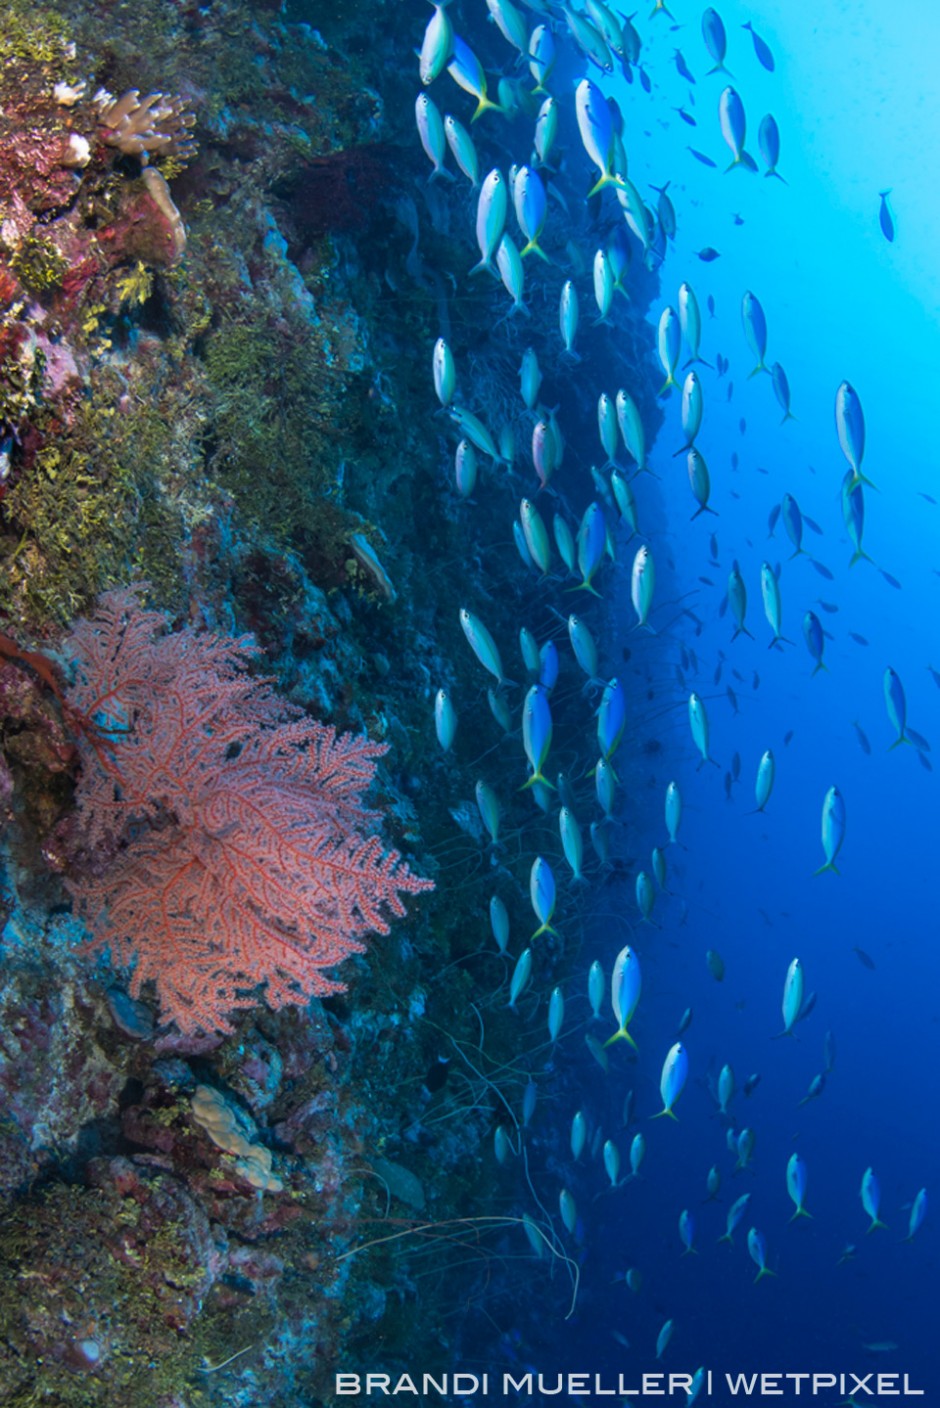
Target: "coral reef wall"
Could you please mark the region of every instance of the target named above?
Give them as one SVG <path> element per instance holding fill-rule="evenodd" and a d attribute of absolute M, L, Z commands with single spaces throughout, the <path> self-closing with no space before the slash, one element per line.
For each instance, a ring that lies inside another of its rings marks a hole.
<path fill-rule="evenodd" d="M 489 1325 L 511 1304 L 519 1205 L 487 1151 L 504 1101 L 523 1095 L 516 1016 L 492 1000 L 507 974 L 486 927 L 494 874 L 503 876 L 513 924 L 528 926 L 526 877 L 511 851 L 495 856 L 469 821 L 479 756 L 502 745 L 457 620 L 466 601 L 487 602 L 487 624 L 502 641 L 515 641 L 522 620 L 541 636 L 557 629 L 545 600 L 509 564 L 519 491 L 510 474 L 489 477 L 468 506 L 453 493 L 453 431 L 435 414 L 430 349 L 445 332 L 463 369 L 471 404 L 529 433 L 505 389 L 527 341 L 555 368 L 544 301 L 527 329 L 499 326 L 504 305 L 468 275 L 467 227 L 431 184 L 414 129 L 415 50 L 427 15 L 395 0 L 332 4 L 67 0 L 44 6 L 11 0 L 0 17 L 0 621 L 4 639 L 50 654 L 105 590 L 139 580 L 174 626 L 253 634 L 279 691 L 321 721 L 389 746 L 371 795 L 385 838 L 438 886 L 340 972 L 349 992 L 300 1008 L 240 1012 L 232 1035 L 192 1037 L 160 1025 L 156 1003 L 130 997 L 125 974 L 88 955 L 61 876 L 71 863 L 61 840 L 73 809 L 76 749 L 47 681 L 16 659 L 0 663 L 0 800 L 6 821 L 0 894 L 0 1401 L 12 1404 L 291 1405 L 327 1400 L 334 1368 L 380 1338 L 389 1365 L 420 1344 L 429 1370 L 452 1363 L 460 1337 L 452 1306 L 486 1307 Z M 644 313 L 656 281 L 634 270 L 631 309 L 591 355 L 632 360 L 637 397 L 655 425 Z M 478 700 L 473 732 L 445 756 L 434 741 L 433 695 L 443 685 Z M 595 410 L 557 368 L 551 388 L 568 419 L 596 433 Z M 474 1063 L 480 1007 L 487 1008 L 487 1065 Z M 512 834 L 532 804 L 514 795 L 503 825 Z M 562 946 L 547 945 L 545 979 L 566 962 Z M 643 786 L 643 759 L 623 763 L 627 785 Z M 578 513 L 591 497 L 590 480 L 570 498 Z"/>

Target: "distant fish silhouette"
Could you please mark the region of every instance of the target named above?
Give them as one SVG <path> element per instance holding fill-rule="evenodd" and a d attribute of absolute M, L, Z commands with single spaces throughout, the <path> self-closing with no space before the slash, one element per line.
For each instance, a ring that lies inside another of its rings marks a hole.
<path fill-rule="evenodd" d="M 872 958 L 864 950 L 857 946 L 854 946 L 852 951 L 855 953 L 862 965 L 871 971 L 875 971 L 876 966 Z"/>
<path fill-rule="evenodd" d="M 887 198 L 890 193 L 890 188 L 879 193 L 880 198 L 879 221 L 881 230 L 887 242 L 893 242 L 895 235 L 895 228 L 893 219 L 887 203 Z"/>
<path fill-rule="evenodd" d="M 697 252 L 697 257 L 702 261 L 707 263 L 712 262 L 720 257 L 720 252 L 713 248 L 707 246 Z"/>
<path fill-rule="evenodd" d="M 717 168 L 717 163 L 703 153 L 689 146 L 688 149 L 693 156 L 701 163 L 711 168 Z"/>
<path fill-rule="evenodd" d="M 761 65 L 767 70 L 771 72 L 775 71 L 775 61 L 771 49 L 763 39 L 755 32 L 751 23 L 747 22 L 741 26 L 750 31 L 756 56 Z"/>

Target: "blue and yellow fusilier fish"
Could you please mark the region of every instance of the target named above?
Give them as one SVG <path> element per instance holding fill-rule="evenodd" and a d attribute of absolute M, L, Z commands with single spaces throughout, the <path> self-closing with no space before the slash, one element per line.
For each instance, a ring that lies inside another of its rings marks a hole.
<path fill-rule="evenodd" d="M 702 37 L 709 54 L 714 61 L 714 66 L 707 71 L 709 75 L 719 72 L 729 73 L 724 63 L 727 46 L 727 39 L 725 27 L 718 12 L 710 6 L 703 13 L 701 23 Z"/>
<path fill-rule="evenodd" d="M 488 429 L 476 415 L 465 408 L 458 405 L 449 407 L 448 414 L 457 427 L 460 434 L 470 440 L 481 452 L 486 454 L 498 463 L 502 463 L 502 458 L 496 443 Z"/>
<path fill-rule="evenodd" d="M 860 1196 L 864 1210 L 871 1220 L 870 1224 L 867 1230 L 869 1234 L 876 1229 L 887 1229 L 887 1225 L 879 1218 L 880 1198 L 880 1186 L 872 1168 L 868 1167 L 863 1174 L 860 1190 Z"/>
<path fill-rule="evenodd" d="M 750 1256 L 759 1269 L 755 1280 L 755 1284 L 765 1276 L 775 1276 L 776 1274 L 766 1266 L 766 1243 L 762 1233 L 753 1227 L 748 1231 L 747 1243 Z"/>
<path fill-rule="evenodd" d="M 488 98 L 486 77 L 479 61 L 471 49 L 458 35 L 454 34 L 453 39 L 451 62 L 447 65 L 447 71 L 459 87 L 477 99 L 477 107 L 470 121 L 474 122 L 486 111 L 502 112 L 500 105 Z"/>
<path fill-rule="evenodd" d="M 906 697 L 900 678 L 892 668 L 888 667 L 885 671 L 883 682 L 885 702 L 889 719 L 897 735 L 890 747 L 892 749 L 903 743 L 911 743 L 906 731 L 907 720 L 906 713 Z"/>
<path fill-rule="evenodd" d="M 756 779 L 755 788 L 756 806 L 755 811 L 760 812 L 764 811 L 772 793 L 775 779 L 775 760 L 772 750 L 766 750 L 760 759 Z"/>
<path fill-rule="evenodd" d="M 612 304 L 615 285 L 614 275 L 606 249 L 602 246 L 595 251 L 592 269 L 595 300 L 598 310 L 598 315 L 594 325 L 609 324 L 609 316 Z"/>
<path fill-rule="evenodd" d="M 606 186 L 623 187 L 623 180 L 611 171 L 610 165 L 614 146 L 614 131 L 611 112 L 604 94 L 589 79 L 585 78 L 578 83 L 576 90 L 576 112 L 579 131 L 586 154 L 599 170 L 600 175 L 588 195 L 588 199 Z"/>
<path fill-rule="evenodd" d="M 630 946 L 625 946 L 616 957 L 611 983 L 611 1004 L 618 1026 L 614 1034 L 605 1043 L 605 1047 L 623 1038 L 636 1050 L 636 1044 L 628 1028 L 637 1007 L 641 991 L 641 975 L 639 959 Z"/>
<path fill-rule="evenodd" d="M 435 725 L 438 741 L 443 751 L 448 751 L 452 745 L 456 731 L 457 721 L 456 714 L 448 692 L 442 688 L 437 693 L 435 700 Z"/>
<path fill-rule="evenodd" d="M 613 767 L 602 757 L 598 762 L 594 770 L 596 797 L 606 818 L 612 817 L 614 807 L 616 784 L 616 778 Z"/>
<path fill-rule="evenodd" d="M 649 876 L 645 870 L 640 870 L 637 875 L 635 883 L 635 893 L 637 905 L 643 922 L 652 923 L 651 917 L 655 903 L 655 890 Z"/>
<path fill-rule="evenodd" d="M 768 169 L 764 173 L 765 177 L 776 177 L 786 185 L 786 182 L 777 169 L 780 151 L 780 136 L 778 124 L 772 114 L 766 114 L 762 119 L 759 127 L 758 140 L 760 150 Z"/>
<path fill-rule="evenodd" d="M 828 670 L 823 660 L 824 642 L 823 629 L 818 617 L 811 611 L 807 611 L 804 616 L 802 626 L 807 648 L 815 663 L 813 676 L 820 670 Z"/>
<path fill-rule="evenodd" d="M 637 552 L 634 559 L 631 576 L 631 600 L 638 619 L 636 626 L 652 630 L 648 620 L 651 609 L 655 583 L 655 564 L 650 549 L 645 544 Z"/>
<path fill-rule="evenodd" d="M 790 409 L 790 390 L 788 378 L 784 368 L 779 362 L 775 362 L 770 369 L 771 373 L 773 389 L 777 400 L 784 413 L 781 425 L 790 419 L 796 419 Z"/>
<path fill-rule="evenodd" d="M 502 284 L 513 301 L 506 318 L 522 311 L 525 315 L 527 311 L 523 300 L 525 279 L 524 268 L 519 251 L 509 234 L 503 233 L 496 252 L 496 268 Z"/>
<path fill-rule="evenodd" d="M 600 392 L 597 409 L 599 438 L 606 457 L 605 466 L 615 464 L 619 443 L 619 430 L 615 406 L 606 392 Z"/>
<path fill-rule="evenodd" d="M 609 763 L 620 744 L 626 724 L 626 695 L 622 685 L 617 678 L 612 678 L 604 687 L 597 717 L 597 736 L 601 757 Z"/>
<path fill-rule="evenodd" d="M 861 403 L 857 393 L 848 381 L 843 381 L 838 387 L 835 400 L 835 415 L 837 431 L 840 446 L 852 472 L 852 481 L 848 488 L 853 490 L 861 483 L 874 487 L 869 479 L 860 473 L 865 447 L 865 422 Z"/>
<path fill-rule="evenodd" d="M 811 1214 L 805 1209 L 804 1202 L 807 1184 L 807 1165 L 798 1152 L 794 1152 L 788 1161 L 786 1171 L 786 1180 L 788 1193 L 796 1208 L 789 1221 L 793 1221 L 800 1217 L 811 1218 Z"/>
<path fill-rule="evenodd" d="M 557 440 L 552 430 L 551 421 L 541 417 L 534 425 L 532 435 L 531 450 L 534 467 L 542 490 L 546 487 L 557 467 Z"/>
<path fill-rule="evenodd" d="M 559 1195 L 559 1208 L 562 1221 L 569 1234 L 573 1235 L 577 1225 L 577 1207 L 573 1196 L 567 1188 L 563 1188 Z"/>
<path fill-rule="evenodd" d="M 439 338 L 435 344 L 432 357 L 432 370 L 435 392 L 442 407 L 446 408 L 452 399 L 456 385 L 456 370 L 452 353 L 445 339 Z"/>
<path fill-rule="evenodd" d="M 451 0 L 440 0 L 434 6 L 434 12 L 426 26 L 419 58 L 419 73 L 422 83 L 427 87 L 441 74 L 451 55 L 454 45 L 454 37 L 452 25 L 446 9 Z"/>
<path fill-rule="evenodd" d="M 520 366 L 520 390 L 524 402 L 528 411 L 534 411 L 537 403 L 542 381 L 542 376 L 536 352 L 529 346 L 524 352 Z"/>
<path fill-rule="evenodd" d="M 433 167 L 429 180 L 438 177 L 448 180 L 454 179 L 444 166 L 446 143 L 444 124 L 440 111 L 427 93 L 420 93 L 416 100 L 416 123 L 421 144 Z"/>
<path fill-rule="evenodd" d="M 576 1162 L 580 1158 L 585 1146 L 587 1134 L 587 1121 L 582 1110 L 578 1110 L 572 1120 L 570 1143 L 572 1155 Z"/>
<path fill-rule="evenodd" d="M 535 252 L 546 262 L 551 262 L 538 243 L 547 215 L 547 201 L 544 184 L 538 173 L 528 166 L 522 166 L 517 173 L 513 188 L 513 203 L 518 224 L 527 242 L 520 252 L 523 259 L 530 253 Z"/>
<path fill-rule="evenodd" d="M 677 844 L 678 836 L 682 815 L 682 798 L 678 783 L 672 780 L 667 786 L 665 797 L 665 821 L 670 844 Z"/>
<path fill-rule="evenodd" d="M 483 779 L 477 781 L 475 788 L 475 797 L 482 822 L 494 846 L 498 846 L 501 817 L 501 812 L 498 800 L 493 790 Z"/>
<path fill-rule="evenodd" d="M 622 388 L 616 393 L 615 406 L 620 433 L 627 450 L 635 462 L 638 472 L 647 469 L 646 460 L 646 440 L 644 427 L 638 407 L 628 392 Z"/>
<path fill-rule="evenodd" d="M 504 233 L 508 211 L 509 197 L 507 182 L 499 169 L 493 168 L 483 181 L 478 200 L 476 222 L 476 237 L 481 257 L 478 263 L 470 270 L 471 274 L 485 269 L 499 277 L 493 261 Z"/>
<path fill-rule="evenodd" d="M 661 1359 L 671 1340 L 674 1330 L 674 1320 L 669 1318 L 662 1326 L 657 1337 L 656 1346 L 656 1360 Z"/>
<path fill-rule="evenodd" d="M 844 475 L 841 488 L 841 500 L 843 520 L 854 549 L 849 565 L 853 566 L 860 560 L 870 560 L 862 547 L 865 519 L 865 504 L 861 478 L 855 479 L 850 469 Z"/>
<path fill-rule="evenodd" d="M 596 643 L 587 625 L 577 615 L 571 614 L 568 619 L 568 629 L 571 646 L 577 663 L 590 680 L 597 679 L 598 655 Z"/>
<path fill-rule="evenodd" d="M 610 51 L 603 35 L 594 24 L 570 5 L 564 4 L 562 8 L 572 37 L 586 57 L 605 73 L 609 74 L 613 72 L 613 63 Z"/>
<path fill-rule="evenodd" d="M 742 299 L 742 321 L 747 342 L 752 352 L 757 359 L 757 364 L 748 375 L 753 376 L 762 371 L 769 372 L 765 362 L 767 342 L 767 327 L 766 318 L 761 304 L 753 293 L 746 291 Z"/>
<path fill-rule="evenodd" d="M 910 1242 L 923 1223 L 927 1211 L 928 1201 L 926 1188 L 921 1188 L 917 1194 L 911 1206 L 908 1228 L 908 1234 L 904 1240 Z"/>
<path fill-rule="evenodd" d="M 710 734 L 708 717 L 704 702 L 697 693 L 691 692 L 688 703 L 690 727 L 693 740 L 702 757 L 698 767 L 702 767 L 708 761 L 718 767 L 717 762 L 710 757 Z"/>
<path fill-rule="evenodd" d="M 478 463 L 475 449 L 468 440 L 463 439 L 458 443 L 455 453 L 455 479 L 457 490 L 462 498 L 469 498 L 473 493 L 477 481 Z"/>
<path fill-rule="evenodd" d="M 553 518 L 553 534 L 556 547 L 568 573 L 574 573 L 576 558 L 576 548 L 575 539 L 567 522 L 561 515 L 556 513 Z"/>
<path fill-rule="evenodd" d="M 486 0 L 487 6 L 493 21 L 507 42 L 523 56 L 527 53 L 529 34 L 525 18 L 510 0 Z"/>
<path fill-rule="evenodd" d="M 509 1007 L 514 1010 L 517 1002 L 531 980 L 533 967 L 533 957 L 531 948 L 527 947 L 522 953 L 515 964 L 510 983 L 510 994 Z"/>
<path fill-rule="evenodd" d="M 791 560 L 802 553 L 803 518 L 798 503 L 790 493 L 785 493 L 781 502 L 780 517 L 786 532 L 795 550 L 791 556 Z"/>
<path fill-rule="evenodd" d="M 489 913 L 492 933 L 500 953 L 506 953 L 508 946 L 510 930 L 508 911 L 504 902 L 499 896 L 493 895 L 490 900 Z"/>
<path fill-rule="evenodd" d="M 580 584 L 572 590 L 588 590 L 594 595 L 599 595 L 593 584 L 593 579 L 603 562 L 607 540 L 606 524 L 603 512 L 599 504 L 592 502 L 588 506 L 583 515 L 576 539 L 577 565 L 582 579 Z"/>
<path fill-rule="evenodd" d="M 680 416 L 682 429 L 687 442 L 675 453 L 674 457 L 693 448 L 695 440 L 701 427 L 704 406 L 701 382 L 694 370 L 688 373 L 682 387 Z M 707 502 L 707 492 L 705 496 Z"/>
<path fill-rule="evenodd" d="M 718 1078 L 717 1093 L 720 1115 L 729 1116 L 728 1106 L 735 1092 L 735 1081 L 733 1069 L 727 1062 L 722 1068 Z"/>
<path fill-rule="evenodd" d="M 463 607 L 459 613 L 459 619 L 466 638 L 479 662 L 495 677 L 500 684 L 504 683 L 506 678 L 504 674 L 499 651 L 490 633 L 480 620 Z"/>
<path fill-rule="evenodd" d="M 557 682 L 559 670 L 559 659 L 557 647 L 553 640 L 548 640 L 539 648 L 539 655 L 540 661 L 538 675 L 538 682 L 546 691 L 550 695 Z"/>
<path fill-rule="evenodd" d="M 658 337 L 657 342 L 659 359 L 667 377 L 657 395 L 661 396 L 674 387 L 678 389 L 678 384 L 675 378 L 675 371 L 678 363 L 681 341 L 681 328 L 676 311 L 668 305 L 661 314 L 658 326 Z"/>
<path fill-rule="evenodd" d="M 703 513 L 707 512 L 717 516 L 717 511 L 711 508 L 709 504 L 710 488 L 710 476 L 705 458 L 697 448 L 693 447 L 689 451 L 687 457 L 688 478 L 693 496 L 698 506 L 691 517 L 693 521 Z M 694 377 L 694 372 L 689 374 Z"/>
<path fill-rule="evenodd" d="M 726 171 L 742 166 L 751 171 L 757 172 L 756 161 L 745 151 L 746 130 L 746 118 L 743 104 L 736 90 L 729 85 L 721 93 L 719 101 L 719 116 L 722 135 L 732 153 L 733 159 Z"/>
<path fill-rule="evenodd" d="M 826 793 L 823 802 L 821 831 L 825 862 L 815 873 L 817 875 L 826 871 L 838 873 L 835 861 L 844 840 L 846 821 L 846 814 L 844 800 L 837 787 L 831 786 Z"/>
<path fill-rule="evenodd" d="M 598 960 L 594 960 L 590 967 L 588 975 L 588 995 L 593 1019 L 599 1019 L 601 1012 L 605 987 L 605 980 L 602 966 Z"/>
<path fill-rule="evenodd" d="M 572 362 L 581 360 L 574 349 L 579 320 L 579 300 L 573 281 L 569 279 L 562 286 L 559 303 L 559 326 L 565 354 Z"/>
<path fill-rule="evenodd" d="M 553 150 L 558 128 L 558 104 L 550 94 L 541 105 L 536 121 L 533 143 L 534 148 L 532 160 L 534 164 L 543 167 L 548 165 Z"/>
<path fill-rule="evenodd" d="M 566 806 L 561 806 L 559 813 L 559 829 L 563 852 L 572 872 L 573 879 L 577 882 L 583 881 L 582 867 L 583 859 L 583 840 L 580 828 L 574 813 Z"/>
<path fill-rule="evenodd" d="M 783 643 L 793 644 L 781 634 L 782 605 L 778 579 L 772 566 L 765 561 L 762 565 L 760 578 L 762 599 L 766 618 L 774 633 L 768 648 L 781 647 Z"/>
<path fill-rule="evenodd" d="M 631 1179 L 639 1178 L 639 1172 L 645 1156 L 646 1148 L 646 1140 L 644 1135 L 638 1131 L 631 1143 L 629 1158 L 631 1169 Z"/>
<path fill-rule="evenodd" d="M 557 936 L 557 932 L 550 923 L 555 909 L 557 892 L 554 876 L 549 864 L 542 856 L 537 856 L 531 867 L 530 876 L 530 898 L 532 907 L 540 926 L 533 935 L 534 939 L 547 932 Z"/>
<path fill-rule="evenodd" d="M 473 189 L 478 188 L 480 179 L 479 166 L 479 158 L 472 137 L 458 120 L 450 114 L 444 114 L 444 130 L 447 143 L 460 170 L 471 183 Z"/>
<path fill-rule="evenodd" d="M 799 958 L 794 958 L 789 965 L 785 980 L 782 1003 L 782 1011 L 784 1026 L 781 1036 L 792 1034 L 794 1026 L 799 1019 L 803 1004 L 804 984 L 804 975 L 802 965 Z"/>
<path fill-rule="evenodd" d="M 683 337 L 690 355 L 684 367 L 688 367 L 696 362 L 708 365 L 700 355 L 701 325 L 700 311 L 695 293 L 689 282 L 683 282 L 679 288 L 677 304 L 679 321 Z"/>
<path fill-rule="evenodd" d="M 544 24 L 538 24 L 531 33 L 528 46 L 529 68 L 536 85 L 533 92 L 535 94 L 547 92 L 547 83 L 557 61 L 557 49 L 551 26 Z"/>
<path fill-rule="evenodd" d="M 726 1216 L 726 1232 L 717 1239 L 718 1243 L 727 1242 L 733 1246 L 733 1234 L 743 1217 L 751 1197 L 750 1193 L 744 1193 L 730 1207 Z"/>
<path fill-rule="evenodd" d="M 678 1227 L 679 1235 L 684 1247 L 683 1255 L 697 1253 L 694 1245 L 695 1227 L 694 1219 L 688 1209 L 683 1209 L 679 1216 Z"/>
<path fill-rule="evenodd" d="M 745 620 L 747 604 L 747 596 L 746 587 L 737 560 L 734 559 L 728 581 L 728 600 L 732 615 L 735 621 L 735 629 L 731 640 L 743 633 L 753 640 L 753 634 L 745 627 Z"/>
<path fill-rule="evenodd" d="M 677 1041 L 670 1049 L 665 1059 L 661 1076 L 660 1091 L 664 1108 L 651 1118 L 667 1116 L 675 1120 L 674 1106 L 684 1089 L 688 1075 L 688 1055 L 683 1045 Z"/>
<path fill-rule="evenodd" d="M 611 473 L 610 485 L 613 492 L 615 503 L 622 520 L 627 523 L 631 531 L 631 535 L 639 532 L 636 500 L 631 487 L 625 476 L 616 466 Z"/>
<path fill-rule="evenodd" d="M 622 23 L 608 5 L 599 0 L 586 0 L 587 11 L 594 25 L 612 52 L 623 60 L 627 52 Z"/>
<path fill-rule="evenodd" d="M 550 1041 L 553 1043 L 557 1041 L 563 1025 L 565 1008 L 563 990 L 559 987 L 555 987 L 550 996 L 547 1021 Z"/>
<path fill-rule="evenodd" d="M 603 1146 L 603 1159 L 604 1167 L 609 1179 L 611 1187 L 618 1187 L 621 1162 L 619 1149 L 613 1141 L 608 1139 Z"/>
<path fill-rule="evenodd" d="M 551 569 L 551 550 L 547 529 L 541 516 L 532 501 L 525 497 L 520 503 L 520 520 L 527 547 L 534 563 L 544 575 Z"/>
<path fill-rule="evenodd" d="M 552 719 L 546 690 L 537 683 L 528 690 L 523 707 L 522 728 L 524 749 L 532 769 L 532 774 L 523 786 L 524 790 L 540 783 L 554 791 L 554 785 L 544 775 L 542 770 L 551 745 L 552 735 Z"/>

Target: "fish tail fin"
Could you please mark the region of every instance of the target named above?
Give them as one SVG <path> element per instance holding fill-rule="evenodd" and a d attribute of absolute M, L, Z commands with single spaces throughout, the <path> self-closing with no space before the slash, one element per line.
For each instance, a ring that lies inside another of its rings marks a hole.
<path fill-rule="evenodd" d="M 727 1232 L 721 1235 L 717 1240 L 717 1245 L 726 1242 L 733 1247 L 733 1237 L 731 1233 Z"/>
<path fill-rule="evenodd" d="M 864 485 L 874 490 L 878 491 L 878 486 L 866 476 L 857 471 L 853 474 L 853 478 L 848 487 L 848 491 L 851 492 L 860 485 Z"/>
<path fill-rule="evenodd" d="M 756 1285 L 764 1276 L 776 1276 L 776 1273 L 766 1266 L 762 1266 L 759 1270 L 754 1282 Z"/>
<path fill-rule="evenodd" d="M 840 873 L 835 865 L 834 861 L 829 861 L 812 873 L 816 876 L 828 871 L 838 875 Z"/>
<path fill-rule="evenodd" d="M 547 787 L 552 791 L 556 790 L 555 785 L 543 775 L 539 767 L 526 782 L 520 786 L 519 790 L 527 790 L 536 785 L 541 784 Z"/>
<path fill-rule="evenodd" d="M 890 195 L 893 188 L 889 188 L 886 190 L 879 192 L 879 197 L 883 199 Z"/>
<path fill-rule="evenodd" d="M 699 517 L 702 513 L 709 513 L 715 516 L 719 516 L 718 511 L 713 509 L 707 504 L 702 504 L 691 517 L 690 521 L 693 521 Z"/>
<path fill-rule="evenodd" d="M 730 71 L 722 61 L 707 71 L 706 77 L 718 73 L 722 73 L 726 75 L 730 78 L 734 76 L 731 70 Z"/>
<path fill-rule="evenodd" d="M 472 276 L 485 270 L 496 277 L 498 276 L 492 262 L 492 258 L 481 258 L 469 271 L 469 275 Z"/>
<path fill-rule="evenodd" d="M 651 1117 L 651 1119 L 658 1119 L 667 1116 L 678 1123 L 678 1118 L 671 1108 L 664 1108 L 664 1109 Z"/>
<path fill-rule="evenodd" d="M 625 1026 L 621 1026 L 603 1045 L 605 1049 L 615 1042 L 622 1039 L 627 1041 L 634 1050 L 638 1051 L 637 1044 Z"/>
<path fill-rule="evenodd" d="M 736 639 L 738 635 L 743 634 L 753 640 L 755 639 L 754 635 L 743 624 L 742 626 L 737 627 L 732 637 L 732 640 Z"/>
<path fill-rule="evenodd" d="M 602 189 L 608 186 L 613 186 L 619 190 L 626 190 L 624 183 L 622 178 L 608 171 L 604 171 L 589 192 L 586 198 L 589 200 Z"/>
<path fill-rule="evenodd" d="M 429 182 L 437 179 L 441 179 L 453 182 L 457 177 L 443 166 L 436 166 L 429 175 L 428 180 Z"/>
<path fill-rule="evenodd" d="M 671 371 L 665 381 L 659 390 L 657 395 L 661 397 L 673 388 L 678 389 L 678 384 Z"/>
<path fill-rule="evenodd" d="M 780 423 L 781 425 L 785 424 L 787 420 L 798 420 L 795 416 L 791 411 L 787 410 L 785 414 Z"/>
<path fill-rule="evenodd" d="M 902 744 L 912 744 L 911 740 L 903 731 L 899 736 L 889 747 L 887 751 L 893 751 L 894 749 Z"/>
<path fill-rule="evenodd" d="M 879 1229 L 884 1230 L 888 1230 L 888 1225 L 881 1220 L 876 1216 L 873 1216 L 870 1224 L 867 1230 L 868 1234 Z"/>
<path fill-rule="evenodd" d="M 812 673 L 813 678 L 821 670 L 829 674 L 828 666 L 826 666 L 824 662 L 820 660 L 815 667 Z"/>
<path fill-rule="evenodd" d="M 789 184 L 783 176 L 774 167 L 765 172 L 765 177 L 775 177 L 785 185 Z"/>
<path fill-rule="evenodd" d="M 691 1254 L 698 1255 L 698 1250 L 693 1246 L 688 1246 L 683 1253 L 683 1256 Z"/>
<path fill-rule="evenodd" d="M 484 93 L 478 96 L 478 103 L 477 108 L 471 119 L 471 123 L 475 122 L 486 112 L 491 110 L 500 113 L 506 112 L 499 103 L 489 99 L 487 95 Z"/>
<path fill-rule="evenodd" d="M 713 371 L 713 365 L 707 362 L 704 358 L 697 354 L 694 356 L 689 358 L 683 366 L 682 371 L 694 364 L 699 364 Z"/>
<path fill-rule="evenodd" d="M 800 1217 L 804 1217 L 812 1220 L 812 1215 L 806 1209 L 801 1206 L 799 1206 L 788 1221 L 792 1223 Z"/>
<path fill-rule="evenodd" d="M 549 933 L 557 938 L 561 938 L 558 932 L 549 922 L 545 922 L 532 934 L 530 942 L 538 938 L 545 933 Z"/>
<path fill-rule="evenodd" d="M 849 566 L 853 566 L 858 562 L 862 560 L 870 562 L 872 561 L 871 557 L 865 551 L 859 548 L 853 553 Z"/>
<path fill-rule="evenodd" d="M 544 261 L 549 264 L 553 262 L 540 246 L 538 242 L 538 236 L 528 241 L 526 245 L 520 250 L 520 258 L 524 258 L 528 253 L 535 253 Z"/>
<path fill-rule="evenodd" d="M 762 356 L 758 363 L 752 371 L 748 375 L 748 379 L 749 379 L 761 372 L 769 372 Z"/>

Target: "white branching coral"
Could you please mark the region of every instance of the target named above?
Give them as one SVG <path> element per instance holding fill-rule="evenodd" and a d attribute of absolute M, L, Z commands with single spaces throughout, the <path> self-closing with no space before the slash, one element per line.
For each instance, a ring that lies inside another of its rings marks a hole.
<path fill-rule="evenodd" d="M 190 132 L 195 123 L 195 116 L 187 110 L 187 99 L 153 92 L 141 98 L 140 91 L 132 88 L 116 99 L 108 90 L 100 89 L 94 99 L 102 129 L 102 140 L 125 154 L 146 157 L 154 155 L 170 155 L 185 163 L 195 155 L 196 146 Z"/>

